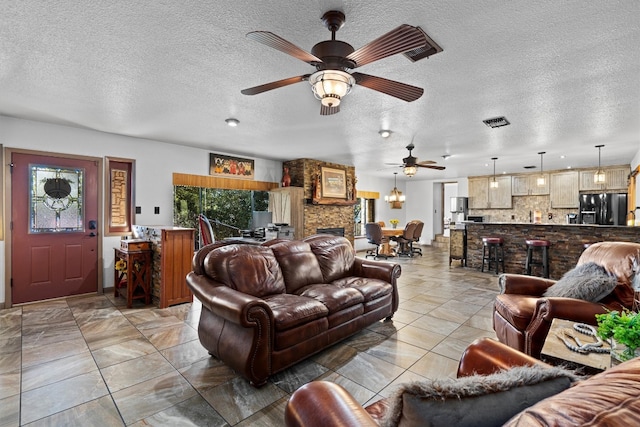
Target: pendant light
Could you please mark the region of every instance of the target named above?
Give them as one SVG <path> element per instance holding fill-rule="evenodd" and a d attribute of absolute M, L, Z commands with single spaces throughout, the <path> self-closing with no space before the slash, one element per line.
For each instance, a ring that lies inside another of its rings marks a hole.
<path fill-rule="evenodd" d="M 389 203 L 391 209 L 402 209 L 402 204 L 405 200 L 405 196 L 397 188 L 397 172 L 394 172 L 394 187 L 389 196 L 385 196 L 385 202 Z"/>
<path fill-rule="evenodd" d="M 541 158 L 540 163 L 541 164 L 540 169 L 540 177 L 538 177 L 536 181 L 538 187 L 543 187 L 547 184 L 546 183 L 545 177 L 543 171 L 543 156 L 546 152 L 542 151 L 544 152 L 538 152 Z"/>
<path fill-rule="evenodd" d="M 597 184 L 604 184 L 606 181 L 605 173 L 604 172 L 601 168 L 601 148 L 605 146 L 603 145 L 597 145 L 594 147 L 598 148 L 599 153 L 598 158 L 598 169 L 594 175 L 594 183 Z"/>
<path fill-rule="evenodd" d="M 497 157 L 494 157 L 490 159 L 493 160 L 493 177 L 491 182 L 490 183 L 490 188 L 494 189 L 497 188 L 498 188 L 498 183 L 496 180 L 496 172 L 495 168 Z"/>

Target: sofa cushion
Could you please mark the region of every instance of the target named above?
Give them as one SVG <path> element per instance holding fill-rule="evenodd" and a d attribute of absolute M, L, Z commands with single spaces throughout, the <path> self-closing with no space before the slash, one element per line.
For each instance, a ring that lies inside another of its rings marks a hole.
<path fill-rule="evenodd" d="M 593 262 L 588 262 L 577 266 L 563 275 L 563 277 L 547 289 L 543 295 L 546 297 L 562 297 L 585 300 L 592 302 L 598 302 L 614 290 L 617 284 L 617 280 L 615 276 L 607 272 L 605 268 Z"/>
<path fill-rule="evenodd" d="M 263 298 L 272 311 L 276 330 L 286 330 L 328 315 L 329 311 L 324 304 L 311 298 L 290 294 L 276 294 Z"/>
<path fill-rule="evenodd" d="M 235 290 L 257 297 L 261 297 L 285 292 L 284 280 L 278 263 L 271 249 L 267 247 L 243 244 L 233 244 L 220 247 L 213 250 L 206 256 L 204 263 L 205 272 L 207 276 Z"/>
<path fill-rule="evenodd" d="M 553 425 L 582 426 L 635 426 L 640 425 L 640 372 L 640 358 L 636 358 L 616 366 L 579 383 L 557 395 L 539 402 L 516 415 L 505 426 L 549 426 Z"/>
<path fill-rule="evenodd" d="M 345 237 L 326 235 L 315 235 L 303 239 L 309 244 L 319 263 L 323 277 L 322 283 L 330 283 L 345 276 L 349 275 L 353 266 L 355 258 L 355 251 L 349 241 Z"/>
<path fill-rule="evenodd" d="M 324 304 L 328 309 L 330 314 L 335 313 L 346 308 L 363 303 L 364 299 L 361 293 L 354 289 L 350 288 L 343 288 L 329 284 L 314 284 L 299 289 L 297 295 L 311 298 Z"/>
<path fill-rule="evenodd" d="M 357 289 L 363 296 L 365 301 L 367 302 L 378 299 L 393 292 L 393 288 L 391 284 L 382 280 L 369 278 L 349 276 L 344 278 L 333 281 L 332 285 Z"/>
<path fill-rule="evenodd" d="M 521 411 L 541 400 L 567 389 L 578 378 L 570 372 L 559 368 L 541 366 L 516 367 L 487 376 L 477 375 L 453 379 L 427 380 L 402 385 L 390 398 L 389 409 L 382 421 L 382 426 L 456 426 L 460 427 L 499 426 Z"/>
<path fill-rule="evenodd" d="M 280 265 L 284 280 L 287 293 L 295 293 L 301 287 L 311 284 L 323 282 L 323 278 L 319 263 L 309 244 L 305 242 L 297 240 L 277 240 L 269 245 Z"/>

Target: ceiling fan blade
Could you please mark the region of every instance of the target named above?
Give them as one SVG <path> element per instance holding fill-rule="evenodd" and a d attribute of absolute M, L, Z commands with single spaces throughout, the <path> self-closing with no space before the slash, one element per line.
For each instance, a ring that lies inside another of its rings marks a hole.
<path fill-rule="evenodd" d="M 428 41 L 424 34 L 419 28 L 404 24 L 383 35 L 351 53 L 346 58 L 354 61 L 357 67 L 397 54 L 421 47 L 426 45 Z"/>
<path fill-rule="evenodd" d="M 419 167 L 434 169 L 437 170 L 443 170 L 447 169 L 443 166 L 435 165 L 427 165 L 418 163 L 418 164 L 415 165 Z"/>
<path fill-rule="evenodd" d="M 312 54 L 302 49 L 290 42 L 268 31 L 255 31 L 247 33 L 246 37 L 280 51 L 315 66 L 316 64 L 324 62 Z"/>
<path fill-rule="evenodd" d="M 340 111 L 340 107 L 339 105 L 334 107 L 328 107 L 322 104 L 321 103 L 320 115 L 330 115 L 338 113 Z"/>
<path fill-rule="evenodd" d="M 423 161 L 417 162 L 418 165 L 425 165 L 436 164 L 436 162 L 431 160 L 427 160 Z"/>
<path fill-rule="evenodd" d="M 308 80 L 310 74 L 305 74 L 307 75 L 298 76 L 272 82 L 257 86 L 241 90 L 241 93 L 245 95 L 254 95 L 289 85 L 297 83 Z"/>
<path fill-rule="evenodd" d="M 355 79 L 357 84 L 386 94 L 403 100 L 409 102 L 414 101 L 422 96 L 424 90 L 418 87 L 370 75 L 357 72 L 352 73 L 352 75 Z"/>

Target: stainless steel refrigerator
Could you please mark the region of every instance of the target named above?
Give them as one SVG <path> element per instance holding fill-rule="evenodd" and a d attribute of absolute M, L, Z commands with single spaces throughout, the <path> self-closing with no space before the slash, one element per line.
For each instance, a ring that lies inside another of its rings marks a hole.
<path fill-rule="evenodd" d="M 591 193 L 589 194 L 580 194 L 580 224 L 615 225 L 626 225 L 627 207 L 627 193 Z"/>

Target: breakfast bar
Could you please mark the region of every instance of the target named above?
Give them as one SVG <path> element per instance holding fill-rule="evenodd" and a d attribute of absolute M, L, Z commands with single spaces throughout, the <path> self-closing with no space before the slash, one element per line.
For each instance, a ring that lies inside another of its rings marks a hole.
<path fill-rule="evenodd" d="M 640 242 L 640 227 L 594 225 L 572 224 L 546 224 L 497 222 L 493 223 L 484 222 L 478 223 L 466 223 L 467 244 L 466 265 L 470 268 L 481 269 L 483 248 L 482 237 L 497 236 L 504 238 L 504 264 L 506 272 L 524 274 L 526 253 L 525 239 L 542 239 L 551 241 L 549 251 L 549 276 L 553 279 L 559 279 L 565 273 L 574 267 L 584 249 L 584 245 L 601 241 L 617 241 Z M 542 275 L 537 270 L 533 275 Z"/>

